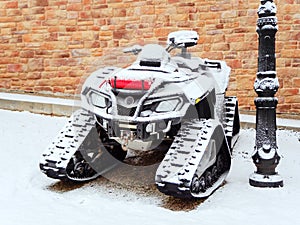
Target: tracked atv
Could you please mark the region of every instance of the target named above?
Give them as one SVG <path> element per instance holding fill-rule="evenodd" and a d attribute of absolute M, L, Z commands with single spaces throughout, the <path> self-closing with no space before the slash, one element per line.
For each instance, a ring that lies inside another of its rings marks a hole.
<path fill-rule="evenodd" d="M 178 31 L 168 34 L 167 48 L 154 44 L 142 46 L 134 46 L 123 51 L 137 54 L 137 60 L 127 68 L 107 67 L 93 72 L 84 83 L 81 94 L 82 109 L 74 112 L 68 123 L 43 154 L 40 164 L 40 168 L 48 177 L 64 180 L 84 181 L 93 179 L 110 170 L 126 157 L 127 150 L 143 151 L 154 150 L 162 145 L 167 146 L 167 153 L 156 171 L 155 182 L 158 189 L 165 194 L 180 197 L 207 197 L 223 183 L 231 167 L 231 151 L 240 130 L 237 98 L 225 96 L 230 74 L 230 68 L 222 61 L 204 59 L 193 57 L 187 52 L 187 48 L 197 45 L 198 35 L 195 31 Z M 174 56 L 169 55 L 173 49 L 181 49 L 180 53 Z"/>

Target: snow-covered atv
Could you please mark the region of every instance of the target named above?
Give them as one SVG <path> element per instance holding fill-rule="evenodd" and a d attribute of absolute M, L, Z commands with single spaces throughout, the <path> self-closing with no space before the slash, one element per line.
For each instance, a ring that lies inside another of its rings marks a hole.
<path fill-rule="evenodd" d="M 128 149 L 139 151 L 153 150 L 162 145 L 167 146 L 167 153 L 157 169 L 155 180 L 157 187 L 161 192 L 178 197 L 207 197 L 223 183 L 231 166 L 231 150 L 235 142 L 240 129 L 237 98 L 225 96 L 230 74 L 230 68 L 222 61 L 215 61 L 193 57 L 187 52 L 187 48 L 196 45 L 198 40 L 198 34 L 193 31 L 178 31 L 169 34 L 167 48 L 154 44 L 150 44 L 143 46 L 134 46 L 123 51 L 138 55 L 136 61 L 126 68 L 106 67 L 92 73 L 84 83 L 81 94 L 82 109 L 74 112 L 70 120 L 43 155 L 40 164 L 41 170 L 49 177 L 53 178 L 80 181 L 91 180 L 106 172 L 125 159 Z M 169 52 L 179 48 L 182 52 L 172 57 Z"/>

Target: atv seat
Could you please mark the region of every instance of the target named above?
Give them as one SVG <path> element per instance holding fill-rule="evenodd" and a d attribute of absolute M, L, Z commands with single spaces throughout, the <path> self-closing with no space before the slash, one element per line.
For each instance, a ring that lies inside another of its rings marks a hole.
<path fill-rule="evenodd" d="M 189 69 L 193 72 L 197 72 L 199 68 L 200 65 L 205 63 L 200 59 L 198 58 L 194 58 L 188 59 L 178 56 L 176 56 L 171 59 L 181 68 L 185 68 Z"/>

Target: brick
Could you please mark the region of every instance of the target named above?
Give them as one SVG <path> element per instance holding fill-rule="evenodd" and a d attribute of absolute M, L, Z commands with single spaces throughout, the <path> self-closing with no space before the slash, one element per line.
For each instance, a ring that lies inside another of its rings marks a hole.
<path fill-rule="evenodd" d="M 99 17 L 102 18 L 108 18 L 106 17 L 110 18 L 113 14 L 113 9 L 111 8 L 101 8 L 103 9 L 99 10 Z M 94 15 L 93 16 L 94 18 Z"/>
<path fill-rule="evenodd" d="M 41 79 L 42 77 L 41 73 L 39 72 L 34 72 L 32 73 L 27 73 L 26 78 L 27 79 L 34 79 L 32 80 L 37 79 Z"/>
<path fill-rule="evenodd" d="M 72 38 L 74 40 L 92 40 L 96 39 L 94 37 L 94 32 L 92 31 L 83 31 L 79 32 L 73 33 Z"/>
<path fill-rule="evenodd" d="M 222 30 L 214 29 L 216 30 L 211 30 L 207 31 L 207 33 L 205 34 L 210 35 L 219 35 L 223 34 L 223 31 Z"/>
<path fill-rule="evenodd" d="M 8 17 L 0 17 L 0 21 L 1 23 L 5 23 L 5 24 L 1 26 L 7 26 L 7 24 L 14 24 L 9 22 L 19 22 L 23 20 L 21 16 L 16 16 L 14 17 L 10 16 Z"/>
<path fill-rule="evenodd" d="M 66 49 L 68 45 L 67 44 L 65 41 L 50 41 L 42 43 L 42 49 L 47 50 L 58 50 L 62 49 L 62 50 Z"/>
<path fill-rule="evenodd" d="M 42 34 L 24 34 L 23 37 L 23 41 L 26 42 L 38 42 L 43 41 L 44 37 L 44 35 Z"/>
<path fill-rule="evenodd" d="M 216 5 L 210 6 L 210 11 L 214 12 L 215 11 L 224 11 L 224 7 L 225 9 L 224 5 L 226 4 L 222 5 L 224 4 L 220 5 L 222 4 L 218 4 Z"/>
<path fill-rule="evenodd" d="M 91 5 L 91 1 L 93 0 L 83 0 L 82 4 L 83 3 L 85 5 Z"/>
<path fill-rule="evenodd" d="M 299 93 L 299 88 L 280 88 L 278 92 L 279 95 L 281 96 L 285 96 L 298 95 Z"/>
<path fill-rule="evenodd" d="M 243 42 L 246 38 L 245 39 L 245 34 L 241 33 L 242 34 L 233 34 L 227 37 L 226 36 L 226 41 L 227 43 L 238 42 Z"/>
<path fill-rule="evenodd" d="M 18 8 L 18 1 L 11 1 L 7 3 L 6 2 L 5 8 Z"/>
<path fill-rule="evenodd" d="M 77 23 L 78 27 L 79 25 L 79 30 L 84 31 L 88 31 L 89 29 L 87 28 L 91 26 L 95 24 L 94 23 L 92 20 L 87 20 L 87 19 L 85 20 L 79 20 Z"/>
<path fill-rule="evenodd" d="M 125 29 L 123 30 L 117 30 L 113 32 L 113 38 L 115 39 L 119 39 L 126 38 L 127 32 Z"/>
<path fill-rule="evenodd" d="M 12 10 L 7 10 L 7 16 L 21 16 L 22 14 L 21 10 L 17 9 L 10 9 Z"/>
<path fill-rule="evenodd" d="M 292 109 L 298 109 L 296 110 L 294 111 L 298 113 L 300 109 L 300 103 L 294 103 L 290 105 Z"/>
<path fill-rule="evenodd" d="M 218 44 L 213 44 L 211 50 L 214 51 L 228 51 L 230 49 L 230 45 L 227 43 L 216 43 Z"/>
<path fill-rule="evenodd" d="M 79 12 L 79 19 L 82 20 L 87 20 L 92 18 L 92 13 L 90 12 Z"/>
<path fill-rule="evenodd" d="M 12 73 L 19 72 L 23 71 L 23 65 L 19 64 L 8 64 L 7 67 L 7 71 Z"/>
<path fill-rule="evenodd" d="M 221 14 L 221 17 L 222 19 L 233 18 L 237 17 L 237 11 L 236 10 L 232 10 L 230 11 L 226 11 Z"/>
<path fill-rule="evenodd" d="M 237 15 L 238 17 L 242 17 L 247 15 L 247 11 L 243 10 L 239 11 L 238 10 Z"/>
<path fill-rule="evenodd" d="M 71 54 L 70 54 L 69 50 L 63 51 L 65 50 L 63 50 L 53 53 L 53 57 L 56 58 L 70 58 Z"/>
<path fill-rule="evenodd" d="M 240 98 L 238 95 L 239 101 L 239 108 L 242 109 L 249 110 L 250 108 L 251 103 L 253 106 L 254 103 L 252 103 L 254 100 L 254 98 L 252 97 L 244 97 Z"/>
<path fill-rule="evenodd" d="M 201 53 L 201 58 L 216 59 L 218 60 L 223 59 L 223 53 L 221 52 L 203 52 L 205 53 Z"/>
<path fill-rule="evenodd" d="M 293 82 L 292 80 L 293 84 L 292 82 L 293 86 L 294 87 L 300 88 L 300 77 L 296 77 L 298 78 L 293 78 Z"/>
<path fill-rule="evenodd" d="M 82 4 L 78 3 L 73 3 L 75 4 L 68 4 L 67 9 L 67 11 L 81 11 L 83 8 Z"/>
<path fill-rule="evenodd" d="M 279 112 L 290 111 L 291 107 L 291 104 L 278 104 L 276 109 L 278 113 Z"/>
<path fill-rule="evenodd" d="M 122 0 L 107 0 L 107 3 L 118 3 L 122 2 Z"/>
<path fill-rule="evenodd" d="M 50 33 L 57 32 L 63 32 L 61 33 L 66 32 L 66 27 L 64 26 L 52 26 L 50 27 L 46 30 Z"/>
<path fill-rule="evenodd" d="M 287 4 L 283 6 L 283 10 L 288 14 L 292 14 L 299 13 L 300 8 L 299 4 Z"/>
<path fill-rule="evenodd" d="M 88 49 L 73 49 L 71 52 L 73 58 L 82 57 L 86 57 L 91 55 L 91 51 Z"/>
<path fill-rule="evenodd" d="M 77 26 L 70 26 L 66 27 L 66 32 L 73 32 L 77 31 L 78 27 L 77 29 Z"/>
<path fill-rule="evenodd" d="M 170 20 L 175 22 L 178 21 L 187 21 L 189 19 L 189 15 L 187 14 L 174 14 L 176 15 L 171 15 L 170 18 Z"/>
<path fill-rule="evenodd" d="M 63 77 L 58 77 L 60 78 L 55 78 L 51 79 L 51 86 L 75 86 L 79 83 L 79 79 L 76 77 L 67 77 L 69 78 Z"/>
<path fill-rule="evenodd" d="M 28 64 L 28 71 L 43 71 L 44 69 L 43 59 L 29 59 Z"/>
<path fill-rule="evenodd" d="M 45 92 L 49 93 L 53 92 L 53 87 L 49 86 L 37 86 L 35 84 L 33 90 L 38 93 L 45 93 Z"/>
<path fill-rule="evenodd" d="M 11 81 L 9 80 L 0 79 L 0 88 L 9 89 L 11 86 Z"/>
<path fill-rule="evenodd" d="M 59 92 L 60 93 L 64 93 L 65 91 L 65 87 L 58 86 L 54 86 L 53 88 L 53 92 L 55 93 Z"/>
<path fill-rule="evenodd" d="M 20 53 L 20 57 L 23 58 L 33 58 L 35 54 L 36 53 L 32 50 L 24 50 L 26 51 L 21 51 Z"/>
<path fill-rule="evenodd" d="M 255 33 L 247 33 L 249 34 L 244 34 L 246 42 L 247 41 L 253 41 L 257 42 L 258 45 L 258 35 Z"/>
<path fill-rule="evenodd" d="M 233 60 L 227 60 L 228 65 L 233 69 L 241 68 L 242 66 L 242 60 L 240 59 L 237 59 Z M 237 56 L 233 57 L 234 58 Z"/>
<path fill-rule="evenodd" d="M 282 50 L 281 53 L 281 57 L 288 58 L 293 58 L 298 55 L 299 57 L 300 53 L 300 49 L 290 49 L 286 50 Z"/>
<path fill-rule="evenodd" d="M 199 17 L 200 20 L 212 20 L 219 19 L 220 17 L 220 13 L 212 12 L 214 13 L 207 13 L 207 10 L 205 14 L 205 12 L 200 14 Z"/>
<path fill-rule="evenodd" d="M 291 103 L 289 104 L 294 103 L 300 103 L 300 95 L 296 95 L 298 96 L 289 96 L 285 97 L 285 103 Z"/>
<path fill-rule="evenodd" d="M 66 19 L 67 17 L 67 12 L 64 10 L 59 10 L 55 9 L 57 10 L 50 10 L 46 11 L 46 20 L 55 19 Z"/>
<path fill-rule="evenodd" d="M 45 10 L 46 12 L 45 7 L 37 7 L 32 9 L 32 14 L 45 14 Z"/>
<path fill-rule="evenodd" d="M 254 79 L 255 81 L 255 76 L 251 75 L 238 75 L 237 78 L 237 90 L 251 90 L 253 89 Z"/>
<path fill-rule="evenodd" d="M 116 17 L 125 17 L 126 15 L 126 10 L 127 12 L 126 8 L 114 8 L 113 11 L 113 16 Z"/>
<path fill-rule="evenodd" d="M 154 28 L 154 35 L 157 37 L 165 37 L 171 32 L 175 30 L 172 28 Z"/>
<path fill-rule="evenodd" d="M 5 65 L 6 68 L 7 64 L 13 64 L 14 63 L 14 59 L 13 58 L 5 57 L 0 57 L 0 69 L 2 65 Z"/>
<path fill-rule="evenodd" d="M 241 27 L 239 28 L 237 28 L 232 31 L 235 33 L 247 33 L 254 32 L 255 29 L 251 27 L 252 28 Z"/>
<path fill-rule="evenodd" d="M 49 5 L 48 0 L 32 0 L 32 6 L 48 6 Z"/>
<path fill-rule="evenodd" d="M 230 50 L 237 51 L 242 51 L 257 50 L 257 43 L 253 42 L 234 42 L 230 43 Z"/>

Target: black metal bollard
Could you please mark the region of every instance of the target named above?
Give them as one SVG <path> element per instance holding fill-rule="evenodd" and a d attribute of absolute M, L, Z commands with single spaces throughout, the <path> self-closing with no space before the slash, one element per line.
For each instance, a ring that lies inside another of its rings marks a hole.
<path fill-rule="evenodd" d="M 257 32 L 259 36 L 258 57 L 258 68 L 257 77 L 254 84 L 254 88 L 258 96 L 255 100 L 256 110 L 256 137 L 255 150 L 252 158 L 254 163 L 257 168 L 257 171 L 250 175 L 249 182 L 251 186 L 260 187 L 279 187 L 283 186 L 283 180 L 279 174 L 275 170 L 280 160 L 280 157 L 277 152 L 276 133 L 276 110 L 278 99 L 274 97 L 279 87 L 279 83 L 276 77 L 276 67 L 275 44 L 275 35 L 278 29 L 277 25 L 276 6 L 272 0 L 261 0 L 261 3 L 258 9 Z"/>

